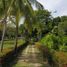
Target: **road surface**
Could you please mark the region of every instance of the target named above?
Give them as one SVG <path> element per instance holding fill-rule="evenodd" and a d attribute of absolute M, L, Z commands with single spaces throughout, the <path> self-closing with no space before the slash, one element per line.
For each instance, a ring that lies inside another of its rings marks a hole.
<path fill-rule="evenodd" d="M 28 45 L 21 53 L 16 59 L 17 63 L 15 63 L 13 67 L 49 67 L 47 60 L 44 61 L 43 59 L 43 55 L 42 54 L 35 46 L 36 45 Z"/>

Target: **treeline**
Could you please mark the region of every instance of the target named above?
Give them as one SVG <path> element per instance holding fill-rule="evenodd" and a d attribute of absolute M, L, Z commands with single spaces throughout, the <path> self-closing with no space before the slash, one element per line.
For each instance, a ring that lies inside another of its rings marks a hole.
<path fill-rule="evenodd" d="M 63 16 L 59 17 L 53 18 L 53 22 L 52 20 L 53 24 L 53 27 L 51 31 L 41 40 L 42 43 L 52 50 L 56 50 L 67 51 L 67 16 Z"/>
<path fill-rule="evenodd" d="M 35 18 L 36 22 L 34 20 L 34 23 L 31 23 L 32 27 L 30 26 L 29 28 L 28 25 L 29 23 L 20 24 L 19 27 L 18 31 L 19 31 L 18 33 L 18 37 L 26 37 L 26 39 L 29 38 L 31 39 L 32 38 L 36 40 L 40 40 L 43 36 L 50 32 L 55 34 L 56 35 L 61 35 L 59 36 L 67 35 L 67 25 L 66 27 L 67 23 L 67 16 L 56 17 L 54 18 L 52 17 L 50 12 L 47 10 L 41 10 L 37 11 L 34 11 L 36 19 Z M 12 39 L 10 38 L 15 38 L 15 35 L 16 31 L 15 30 L 16 28 L 14 24 L 8 22 L 6 30 L 5 38 Z M 3 30 L 3 23 L 0 23 L 0 41 L 1 39 L 1 38 Z"/>

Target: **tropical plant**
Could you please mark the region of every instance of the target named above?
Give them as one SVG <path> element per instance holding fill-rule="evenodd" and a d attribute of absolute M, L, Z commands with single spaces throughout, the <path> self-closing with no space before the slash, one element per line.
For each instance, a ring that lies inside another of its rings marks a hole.
<path fill-rule="evenodd" d="M 34 19 L 35 17 L 34 12 L 32 7 L 32 3 L 33 5 L 34 3 L 38 10 L 39 9 L 43 9 L 43 6 L 36 0 L 32 1 L 34 0 L 9 0 L 11 1 L 7 0 L 1 0 L 0 3 L 0 7 L 1 5 L 0 11 L 2 14 L 1 13 L 1 18 L 0 19 L 2 19 L 1 23 L 2 22 L 4 22 L 4 26 L 3 33 L 1 47 L 2 45 L 1 50 L 2 52 L 3 48 L 3 44 L 6 27 L 7 21 L 8 16 L 9 18 L 12 22 L 16 24 L 16 41 L 15 48 L 17 48 L 18 34 L 18 24 L 19 20 L 23 15 L 25 18 L 25 24 L 28 29 L 28 31 L 31 31 L 32 29 L 32 23 L 36 20 Z M 15 19 L 16 20 L 12 20 L 13 16 Z M 3 11 L 3 12 L 2 13 L 2 11 Z"/>

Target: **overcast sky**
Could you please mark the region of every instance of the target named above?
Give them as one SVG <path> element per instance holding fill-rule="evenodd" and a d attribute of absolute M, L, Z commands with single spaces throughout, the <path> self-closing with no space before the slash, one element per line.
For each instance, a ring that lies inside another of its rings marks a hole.
<path fill-rule="evenodd" d="M 58 16 L 67 15 L 67 0 L 37 0 L 45 7 L 43 8 L 47 9 L 53 13 L 51 14 L 55 17 Z"/>

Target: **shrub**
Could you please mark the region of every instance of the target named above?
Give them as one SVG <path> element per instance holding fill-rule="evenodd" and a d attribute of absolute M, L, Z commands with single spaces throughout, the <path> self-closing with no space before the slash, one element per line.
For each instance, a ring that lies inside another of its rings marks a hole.
<path fill-rule="evenodd" d="M 49 48 L 46 46 L 38 42 L 36 44 L 37 49 L 38 47 L 39 49 L 43 55 L 43 60 L 47 59 L 47 60 L 51 67 L 58 67 L 54 59 L 53 58 L 53 52 L 51 52 Z"/>
<path fill-rule="evenodd" d="M 41 43 L 45 45 L 52 50 L 52 49 L 57 50 L 59 50 L 59 47 L 62 43 L 62 41 L 60 37 L 58 36 L 54 36 L 56 35 L 49 33 L 51 34 L 46 35 L 43 39 L 42 37 Z"/>
<path fill-rule="evenodd" d="M 67 52 L 58 51 L 57 53 L 57 51 L 53 54 L 54 56 L 53 57 L 56 62 L 58 63 L 59 67 L 63 67 L 66 66 L 67 67 L 66 64 L 67 66 Z"/>
<path fill-rule="evenodd" d="M 62 51 L 67 52 L 67 46 L 63 45 L 61 46 L 60 47 L 60 51 Z"/>

